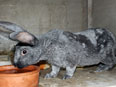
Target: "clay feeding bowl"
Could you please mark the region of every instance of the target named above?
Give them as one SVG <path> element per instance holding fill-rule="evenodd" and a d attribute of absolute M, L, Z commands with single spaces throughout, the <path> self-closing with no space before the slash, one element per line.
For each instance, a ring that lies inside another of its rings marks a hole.
<path fill-rule="evenodd" d="M 39 74 L 40 68 L 38 66 L 32 65 L 29 66 L 22 69 L 19 69 L 15 67 L 12 65 L 3 65 L 5 66 L 0 66 L 0 87 L 38 87 L 39 79 Z"/>

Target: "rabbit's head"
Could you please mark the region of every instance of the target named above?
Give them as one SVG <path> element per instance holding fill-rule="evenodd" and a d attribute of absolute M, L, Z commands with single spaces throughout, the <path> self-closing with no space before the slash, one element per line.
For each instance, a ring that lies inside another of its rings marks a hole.
<path fill-rule="evenodd" d="M 15 52 L 14 57 L 14 62 L 13 60 L 14 65 L 18 67 L 18 68 L 22 68 L 29 65 L 33 64 L 37 62 L 37 58 L 35 53 L 36 51 L 36 46 L 38 42 L 38 40 L 34 35 L 30 34 L 27 32 L 22 32 L 18 33 L 15 37 L 15 35 L 11 37 L 15 38 L 15 40 L 19 41 L 17 45 L 16 43 L 16 46 L 14 48 Z"/>
<path fill-rule="evenodd" d="M 0 21 L 0 26 L 1 26 L 8 30 L 12 31 L 12 33 L 10 33 L 9 38 L 13 40 L 18 42 L 14 48 L 15 53 L 14 56 L 13 64 L 18 67 L 21 68 L 22 68 L 29 65 L 33 64 L 37 62 L 37 59 L 36 54 L 37 54 L 36 50 L 36 46 L 38 43 L 38 39 L 33 35 L 17 25 L 13 23 L 8 22 Z"/>

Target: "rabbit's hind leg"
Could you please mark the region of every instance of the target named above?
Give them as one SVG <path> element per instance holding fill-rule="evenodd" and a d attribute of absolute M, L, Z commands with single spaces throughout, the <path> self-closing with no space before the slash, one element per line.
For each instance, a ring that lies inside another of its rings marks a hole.
<path fill-rule="evenodd" d="M 95 72 L 100 72 L 110 70 L 112 69 L 114 65 L 113 64 L 109 65 L 103 64 L 99 64 Z"/>

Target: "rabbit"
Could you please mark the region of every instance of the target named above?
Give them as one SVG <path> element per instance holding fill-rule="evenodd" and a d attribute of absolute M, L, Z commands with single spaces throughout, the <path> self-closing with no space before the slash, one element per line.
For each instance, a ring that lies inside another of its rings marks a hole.
<path fill-rule="evenodd" d="M 103 71 L 112 69 L 116 63 L 116 45 L 115 47 L 116 42 L 115 37 L 109 30 L 102 28 L 90 28 L 86 30 L 80 32 L 74 33 L 68 31 L 64 31 L 60 29 L 55 29 L 51 30 L 44 34 L 37 36 L 34 35 L 30 33 L 21 27 L 17 25 L 14 23 L 4 21 L 0 21 L 0 26 L 10 31 L 9 38 L 14 41 L 16 41 L 18 42 L 15 47 L 15 51 L 13 63 L 16 67 L 21 68 L 25 67 L 29 65 L 34 64 L 42 60 L 46 60 L 49 64 L 51 64 L 52 69 L 51 72 L 46 74 L 45 77 L 46 78 L 52 78 L 57 77 L 58 74 L 60 70 L 60 68 L 66 68 L 66 72 L 64 76 L 63 75 L 63 79 L 67 79 L 72 78 L 73 75 L 75 71 L 76 67 L 81 66 L 85 66 L 98 65 L 96 72 L 101 72 Z"/>

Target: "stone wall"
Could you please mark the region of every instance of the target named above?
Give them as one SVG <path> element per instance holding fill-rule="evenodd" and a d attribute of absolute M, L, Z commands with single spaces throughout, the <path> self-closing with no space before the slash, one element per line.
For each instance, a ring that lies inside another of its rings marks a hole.
<path fill-rule="evenodd" d="M 93 0 L 93 27 L 100 27 L 107 28 L 115 34 L 116 34 L 116 0 Z"/>

